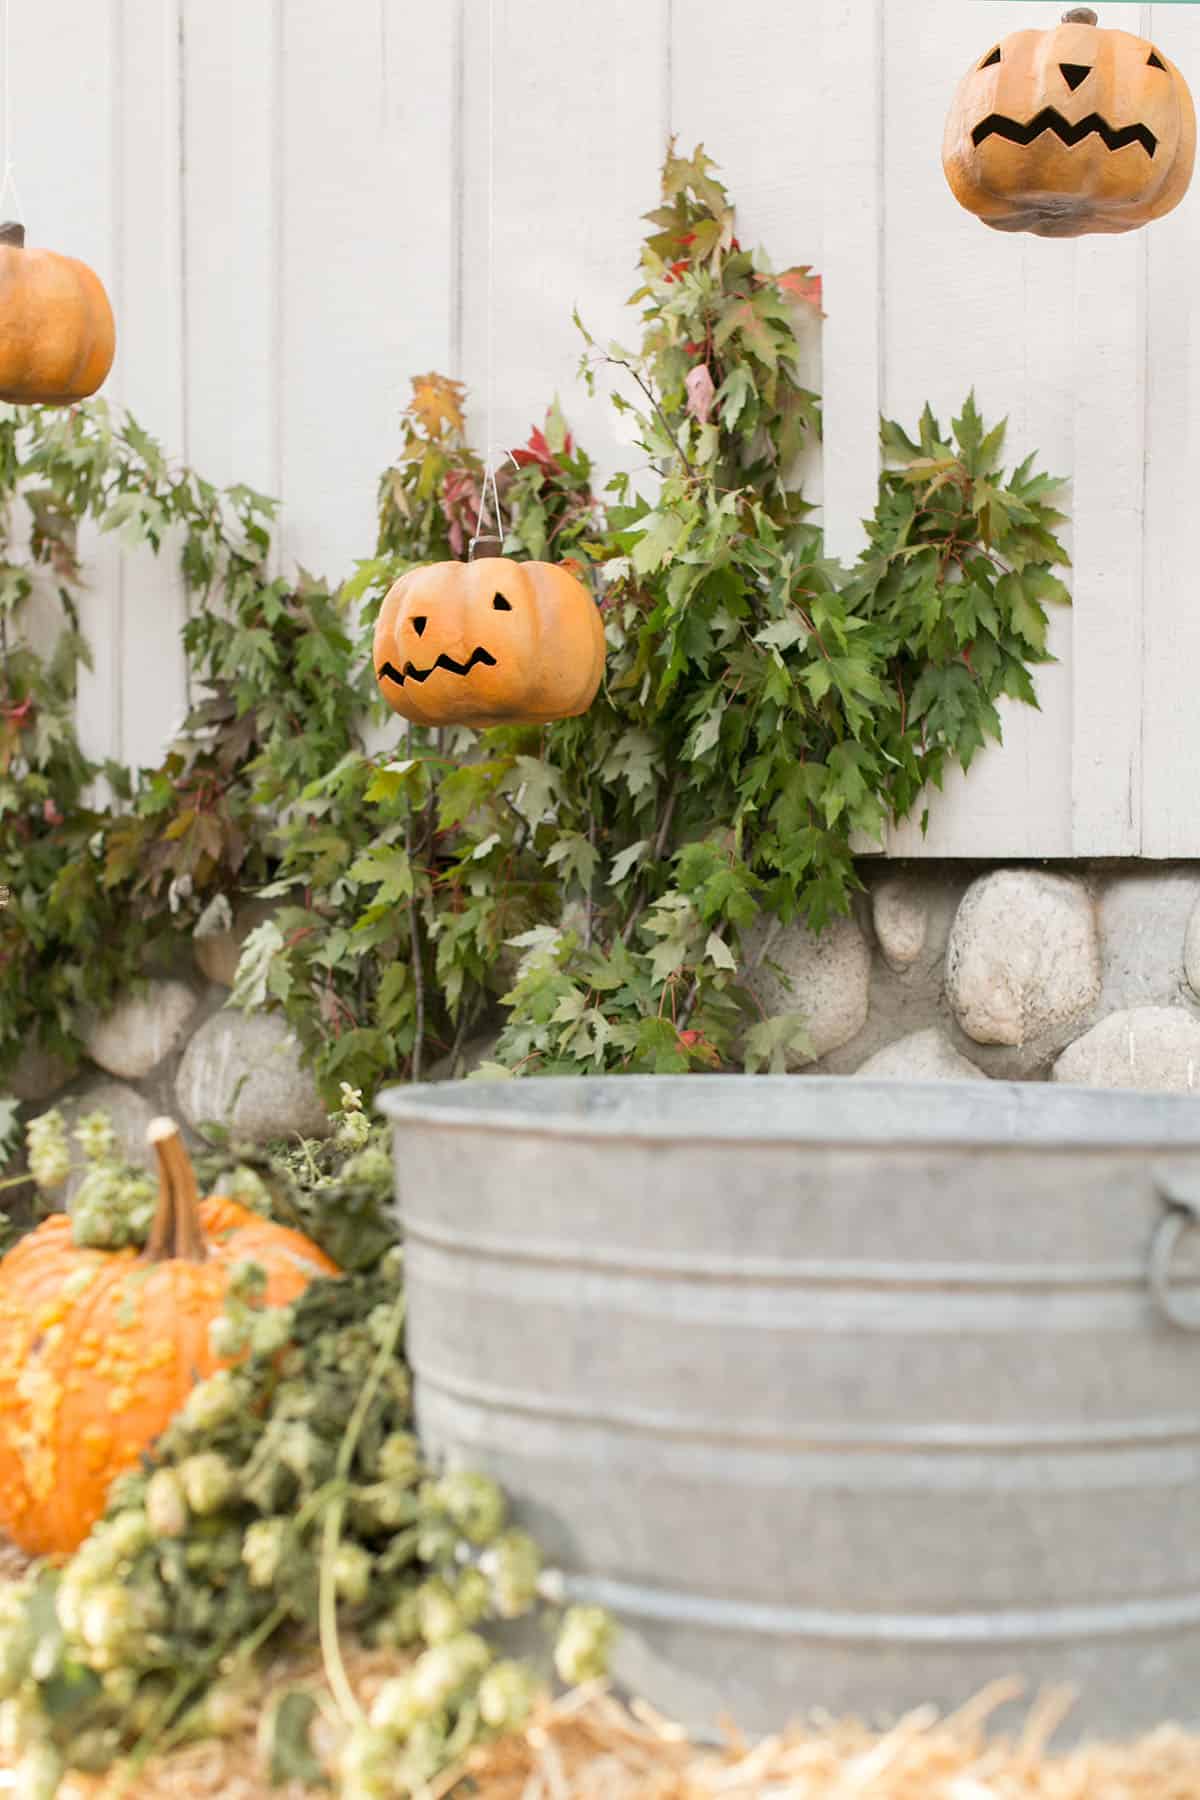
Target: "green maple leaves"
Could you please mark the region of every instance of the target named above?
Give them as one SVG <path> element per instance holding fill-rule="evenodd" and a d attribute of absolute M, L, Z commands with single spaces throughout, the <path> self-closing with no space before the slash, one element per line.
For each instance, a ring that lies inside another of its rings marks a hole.
<path fill-rule="evenodd" d="M 380 717 L 369 648 L 377 606 L 395 577 L 414 562 L 463 554 L 477 516 L 482 463 L 466 441 L 463 389 L 437 373 L 416 377 L 395 463 L 380 480 L 378 544 L 340 588 L 268 575 L 272 503 L 240 486 L 221 493 L 187 470 L 175 470 L 131 419 L 116 427 L 100 402 L 69 415 L 0 420 L 0 484 L 27 497 L 37 559 L 60 585 L 65 628 L 49 660 L 10 638 L 0 716 L 0 874 L 16 895 L 0 923 L 7 986 L 0 998 L 0 1060 L 11 1060 L 33 1029 L 69 1049 L 78 1014 L 130 979 L 147 947 L 186 930 L 213 898 L 253 887 L 281 905 L 248 942 L 233 1002 L 284 1010 L 329 1097 L 344 1078 L 364 1088 L 456 1050 L 500 1009 L 500 1046 L 486 1072 L 780 1067 L 806 1053 L 802 1008 L 765 1020 L 740 981 L 740 937 L 761 913 L 823 925 L 847 909 L 858 883 L 852 845 L 925 804 L 928 788 L 1000 736 L 1003 700 L 1037 704 L 1031 672 L 1048 658 L 1049 608 L 1066 602 L 1055 483 L 1026 460 L 1004 473 L 1005 424 L 986 425 L 971 395 L 947 433 L 927 407 L 914 434 L 881 420 L 884 468 L 865 550 L 851 569 L 828 560 L 794 471 L 821 433 L 820 400 L 800 378 L 821 308 L 820 279 L 805 265 L 776 272 L 738 241 L 734 208 L 703 148 L 686 158 L 671 150 L 640 262 L 637 348 L 585 341 L 584 377 L 610 376 L 651 468 L 614 476 L 603 498 L 556 402 L 500 477 L 509 555 L 574 561 L 603 604 L 608 647 L 605 687 L 587 715 L 541 730 L 410 732 L 390 755 L 364 753 L 363 724 Z M 76 668 L 87 655 L 73 603 L 76 520 L 84 512 L 156 551 L 177 530 L 193 609 L 184 637 L 198 699 L 184 737 L 157 771 L 110 771 L 114 804 L 90 812 L 83 800 L 96 771 L 80 754 L 69 724 Z M 33 586 L 30 568 L 0 563 L 0 624 L 16 620 Z"/>

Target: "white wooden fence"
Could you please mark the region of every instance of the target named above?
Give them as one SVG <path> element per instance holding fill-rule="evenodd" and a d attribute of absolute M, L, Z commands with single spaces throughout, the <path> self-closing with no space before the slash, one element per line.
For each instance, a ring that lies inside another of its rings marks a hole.
<path fill-rule="evenodd" d="M 574 303 L 599 336 L 631 336 L 636 247 L 669 131 L 715 156 L 739 205 L 742 239 L 823 272 L 828 320 L 813 340 L 812 378 L 826 396 L 827 438 L 813 482 L 834 551 L 852 553 L 875 494 L 877 413 L 912 426 L 926 398 L 945 422 L 973 384 L 986 417 L 1008 414 L 1014 461 L 1035 448 L 1045 468 L 1071 476 L 1074 609 L 1053 626 L 1059 665 L 1040 671 L 1041 713 L 1009 708 L 1005 742 L 932 802 L 930 835 L 898 831 L 894 852 L 946 856 L 1200 856 L 1200 709 L 1194 701 L 1200 642 L 1193 527 L 1200 491 L 1199 182 L 1174 214 L 1140 233 L 1062 243 L 990 232 L 956 206 L 940 173 L 941 128 L 953 86 L 974 58 L 1010 29 L 1053 22 L 1061 10 L 987 0 L 522 0 L 496 0 L 496 439 L 520 441 L 555 392 L 605 470 L 629 458 L 610 409 L 578 385 Z M 484 0 L 11 0 L 13 150 L 30 240 L 83 256 L 107 281 L 118 319 L 118 359 L 106 391 L 212 480 L 244 480 L 283 498 L 285 555 L 334 578 L 372 550 L 374 481 L 393 448 L 410 375 L 434 368 L 461 375 L 482 398 L 486 347 L 487 8 Z M 100 545 L 86 619 L 98 657 L 79 704 L 87 745 L 137 761 L 156 759 L 185 702 L 179 589 L 150 556 L 128 559 Z M 1154 37 L 1200 89 L 1200 7 L 1103 5 L 1102 22 Z"/>

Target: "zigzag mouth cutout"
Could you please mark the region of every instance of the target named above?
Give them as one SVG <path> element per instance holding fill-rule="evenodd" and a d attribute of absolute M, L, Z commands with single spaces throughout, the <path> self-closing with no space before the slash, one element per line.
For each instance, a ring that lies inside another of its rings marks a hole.
<path fill-rule="evenodd" d="M 1118 129 L 1111 126 L 1097 113 L 1093 113 L 1073 125 L 1054 108 L 1046 107 L 1025 125 L 998 114 L 991 115 L 973 129 L 972 142 L 977 146 L 993 134 L 1026 147 L 1045 131 L 1052 131 L 1067 147 L 1074 147 L 1094 132 L 1101 137 L 1108 148 L 1115 151 L 1134 143 L 1140 143 L 1150 157 L 1154 157 L 1157 146 L 1157 138 L 1145 125 L 1139 124 Z"/>
<path fill-rule="evenodd" d="M 492 667 L 496 666 L 496 658 L 482 647 L 477 645 L 465 663 L 459 663 L 444 653 L 437 658 L 434 664 L 422 670 L 417 668 L 411 661 L 407 662 L 403 671 L 398 671 L 390 661 L 385 661 L 377 671 L 378 679 L 389 678 L 402 687 L 407 679 L 422 684 L 439 668 L 464 678 L 478 665 Z"/>

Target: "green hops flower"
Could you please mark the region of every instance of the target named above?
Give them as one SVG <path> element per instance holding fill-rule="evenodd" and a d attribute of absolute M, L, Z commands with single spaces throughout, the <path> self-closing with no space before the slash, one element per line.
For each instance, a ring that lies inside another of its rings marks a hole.
<path fill-rule="evenodd" d="M 66 1135 L 65 1121 L 61 1112 L 56 1108 L 29 1121 L 26 1127 L 26 1141 L 29 1172 L 41 1192 L 48 1193 L 63 1185 L 71 1171 L 71 1157 Z"/>
<path fill-rule="evenodd" d="M 392 1778 L 395 1761 L 395 1744 L 390 1734 L 367 1725 L 358 1725 L 350 1732 L 342 1746 L 338 1761 L 338 1784 L 341 1800 L 394 1800 L 398 1789 Z"/>
<path fill-rule="evenodd" d="M 255 1319 L 250 1331 L 250 1349 L 253 1356 L 267 1358 L 277 1354 L 287 1346 L 292 1334 L 292 1321 L 289 1311 L 282 1309 L 271 1309 Z"/>
<path fill-rule="evenodd" d="M 231 1267 L 228 1284 L 228 1294 L 245 1301 L 260 1299 L 267 1287 L 267 1272 L 261 1264 L 250 1259 L 242 1259 Z"/>
<path fill-rule="evenodd" d="M 386 1303 L 375 1307 L 368 1316 L 366 1323 L 368 1333 L 375 1348 L 383 1348 L 394 1338 L 396 1308 L 394 1303 Z"/>
<path fill-rule="evenodd" d="M 144 1244 L 149 1234 L 157 1202 L 157 1187 L 147 1175 L 109 1163 L 95 1163 L 80 1184 L 71 1206 L 73 1242 L 82 1247 L 113 1249 Z"/>
<path fill-rule="evenodd" d="M 392 1159 L 387 1150 L 381 1146 L 368 1144 L 347 1161 L 342 1171 L 344 1180 L 369 1186 L 383 1197 L 390 1195 L 393 1177 Z M 389 1250 L 380 1271 L 388 1279 L 398 1279 L 398 1272 L 394 1275 L 387 1261 L 396 1253 Z"/>
<path fill-rule="evenodd" d="M 434 1503 L 444 1509 L 469 1543 L 482 1546 L 494 1542 L 504 1526 L 507 1508 L 503 1492 L 495 1481 L 484 1475 L 467 1471 L 462 1471 L 445 1475 L 434 1486 Z"/>
<path fill-rule="evenodd" d="M 399 1738 L 406 1738 L 418 1720 L 422 1716 L 409 1674 L 385 1682 L 371 1706 L 369 1721 L 373 1729 L 387 1732 Z"/>
<path fill-rule="evenodd" d="M 394 1603 L 390 1611 L 375 1627 L 375 1638 L 380 1647 L 399 1649 L 411 1646 L 420 1641 L 421 1635 L 417 1590 L 409 1589 L 404 1591 Z"/>
<path fill-rule="evenodd" d="M 485 1618 L 490 1609 L 492 1601 L 491 1585 L 482 1571 L 472 1565 L 463 1570 L 454 1588 L 454 1597 L 461 1617 L 465 1625 L 470 1626 Z"/>
<path fill-rule="evenodd" d="M 381 1477 L 387 1481 L 409 1486 L 420 1476 L 423 1467 L 419 1443 L 413 1434 L 406 1432 L 394 1432 L 384 1439 L 379 1451 L 378 1464 Z"/>
<path fill-rule="evenodd" d="M 108 1502 L 110 1510 L 135 1510 L 140 1507 L 144 1507 L 148 1483 L 145 1474 L 139 1469 L 131 1469 L 118 1476 L 109 1490 Z"/>
<path fill-rule="evenodd" d="M 140 1621 L 134 1597 L 128 1588 L 109 1583 L 95 1588 L 86 1595 L 79 1610 L 79 1637 L 97 1669 L 115 1668 L 128 1661 L 140 1634 Z"/>
<path fill-rule="evenodd" d="M 428 1791 L 428 1784 L 446 1763 L 447 1738 L 446 1723 L 442 1718 L 418 1719 L 405 1740 L 403 1755 L 395 1771 L 399 1782 L 399 1792 L 403 1794 L 422 1794 Z"/>
<path fill-rule="evenodd" d="M 352 1543 L 341 1543 L 338 1548 L 334 1562 L 334 1580 L 337 1594 L 352 1605 L 360 1604 L 367 1598 L 370 1588 L 372 1560 L 368 1552 L 361 1547 Z"/>
<path fill-rule="evenodd" d="M 23 1754 L 15 1772 L 14 1800 L 54 1800 L 65 1772 L 65 1767 L 61 1756 L 53 1746 L 43 1743 L 31 1747 Z"/>
<path fill-rule="evenodd" d="M 480 1559 L 480 1568 L 491 1582 L 493 1606 L 500 1618 L 513 1619 L 528 1613 L 537 1598 L 538 1581 L 541 1571 L 541 1554 L 535 1541 L 525 1532 L 513 1528 L 502 1535 Z"/>
<path fill-rule="evenodd" d="M 423 1583 L 417 1594 L 418 1616 L 420 1633 L 427 1644 L 438 1645 L 455 1637 L 463 1628 L 464 1622 L 454 1595 L 445 1581 L 434 1579 Z"/>
<path fill-rule="evenodd" d="M 218 1682 L 206 1693 L 199 1709 L 200 1716 L 197 1721 L 200 1734 L 204 1736 L 223 1737 L 232 1735 L 246 1724 L 250 1708 L 250 1695 L 245 1685 L 238 1686 L 230 1682 Z"/>
<path fill-rule="evenodd" d="M 341 1081 L 340 1086 L 340 1109 L 343 1115 L 361 1114 L 363 1109 L 363 1098 L 361 1089 L 356 1088 L 346 1081 Z"/>
<path fill-rule="evenodd" d="M 497 1732 L 514 1732 L 520 1730 L 529 1717 L 537 1697 L 538 1683 L 533 1671 L 515 1660 L 505 1660 L 494 1665 L 483 1675 L 478 1692 L 480 1714 L 485 1724 Z"/>
<path fill-rule="evenodd" d="M 274 1584 L 290 1544 L 291 1532 L 289 1521 L 281 1516 L 256 1521 L 250 1524 L 245 1533 L 242 1546 L 242 1559 L 248 1569 L 251 1586 L 262 1589 L 270 1589 Z"/>
<path fill-rule="evenodd" d="M 139 1693 L 138 1671 L 127 1667 L 119 1667 L 105 1671 L 102 1677 L 102 1687 L 105 1697 L 114 1709 L 126 1714 L 130 1712 Z M 161 1691 L 157 1694 L 157 1703 L 161 1703 L 163 1695 Z M 147 1690 L 153 1695 L 154 1691 L 152 1687 Z"/>
<path fill-rule="evenodd" d="M 107 1525 L 106 1532 L 113 1554 L 121 1563 L 131 1563 L 150 1542 L 152 1533 L 148 1517 L 148 1510 L 138 1508 L 119 1512 Z"/>
<path fill-rule="evenodd" d="M 83 1116 L 77 1123 L 73 1135 L 89 1162 L 100 1162 L 112 1158 L 116 1141 L 115 1131 L 107 1114 L 100 1109 Z"/>
<path fill-rule="evenodd" d="M 606 1676 L 616 1633 L 615 1625 L 609 1614 L 599 1607 L 571 1607 L 566 1613 L 556 1644 L 554 1656 L 556 1670 L 564 1683 L 574 1686 Z"/>
<path fill-rule="evenodd" d="M 339 1148 L 355 1151 L 362 1149 L 370 1138 L 371 1124 L 367 1116 L 361 1112 L 351 1112 L 340 1116 L 334 1134 L 335 1142 Z"/>
<path fill-rule="evenodd" d="M 249 1339 L 250 1320 L 245 1317 L 236 1317 L 227 1311 L 210 1321 L 208 1333 L 210 1349 L 216 1358 L 229 1359 L 238 1356 L 246 1349 Z"/>
<path fill-rule="evenodd" d="M 5 1698 L 0 1703 L 0 1754 L 10 1760 L 18 1757 L 30 1736 L 28 1724 L 29 1710 L 26 1702 L 13 1698 Z"/>
<path fill-rule="evenodd" d="M 368 1534 L 380 1531 L 391 1533 L 413 1523 L 416 1515 L 416 1501 L 411 1489 L 396 1483 L 380 1483 L 357 1491 L 353 1501 L 353 1516 L 363 1531 Z"/>
<path fill-rule="evenodd" d="M 238 1415 L 242 1409 L 242 1398 L 240 1385 L 230 1370 L 219 1370 L 195 1386 L 188 1395 L 180 1415 L 182 1422 L 189 1431 L 207 1434 Z"/>
<path fill-rule="evenodd" d="M 318 1485 L 330 1472 L 335 1455 L 334 1450 L 304 1421 L 289 1421 L 278 1431 L 275 1442 L 278 1460 L 300 1481 Z"/>
<path fill-rule="evenodd" d="M 216 1452 L 200 1452 L 187 1458 L 180 1464 L 178 1473 L 188 1505 L 194 1513 L 203 1515 L 219 1511 L 237 1492 L 237 1478 L 234 1470 L 223 1456 Z"/>
<path fill-rule="evenodd" d="M 268 1215 L 271 1209 L 271 1194 L 267 1185 L 255 1170 L 244 1165 L 239 1165 L 221 1179 L 220 1190 L 251 1210 Z"/>
<path fill-rule="evenodd" d="M 15 1588 L 0 1590 L 0 1699 L 7 1699 L 16 1694 L 28 1676 L 32 1646 L 30 1639 L 30 1623 L 24 1598 Z"/>
<path fill-rule="evenodd" d="M 158 1539 L 182 1537 L 186 1532 L 189 1518 L 189 1510 L 183 1485 L 175 1469 L 163 1468 L 156 1471 L 149 1479 L 146 1492 L 146 1514 L 152 1534 Z"/>
<path fill-rule="evenodd" d="M 413 1700 L 421 1717 L 428 1717 L 446 1705 L 488 1667 L 492 1653 L 485 1641 L 475 1633 L 464 1632 L 429 1649 L 420 1656 L 410 1672 Z"/>

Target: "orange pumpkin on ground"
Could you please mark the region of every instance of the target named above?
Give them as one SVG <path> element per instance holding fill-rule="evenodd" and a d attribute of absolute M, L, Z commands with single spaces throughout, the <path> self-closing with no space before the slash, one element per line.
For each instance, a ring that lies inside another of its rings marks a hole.
<path fill-rule="evenodd" d="M 381 606 L 374 635 L 374 664 L 380 688 L 392 709 L 414 723 L 425 725 L 459 724 L 479 728 L 513 722 L 541 723 L 577 716 L 591 706 L 603 672 L 606 642 L 599 610 L 585 586 L 560 565 L 495 557 L 430 565 L 410 571 L 394 584 Z"/>
<path fill-rule="evenodd" d="M 302 1234 L 276 1225 L 224 1196 L 199 1199 L 192 1167 L 174 1121 L 159 1118 L 148 1129 L 159 1164 L 160 1198 L 146 1250 L 106 1251 L 75 1246 L 69 1216 L 56 1214 L 19 1242 L 0 1263 L 0 1529 L 30 1554 L 68 1553 L 78 1546 L 103 1511 L 110 1486 L 164 1430 L 198 1381 L 229 1364 L 210 1350 L 208 1325 L 223 1312 L 231 1267 L 242 1259 L 260 1263 L 266 1271 L 265 1305 L 282 1306 L 297 1298 L 315 1277 L 340 1273 L 327 1256 Z"/>
<path fill-rule="evenodd" d="M 1192 177 L 1196 139 L 1195 111 L 1188 86 L 1179 70 L 1151 42 L 1124 31 L 1098 28 L 1096 13 L 1083 7 L 1069 11 L 1055 29 L 1016 31 L 989 50 L 961 81 L 946 121 L 942 167 L 959 204 L 995 229 L 1055 237 L 1129 231 L 1164 215 L 1181 202 Z"/>

